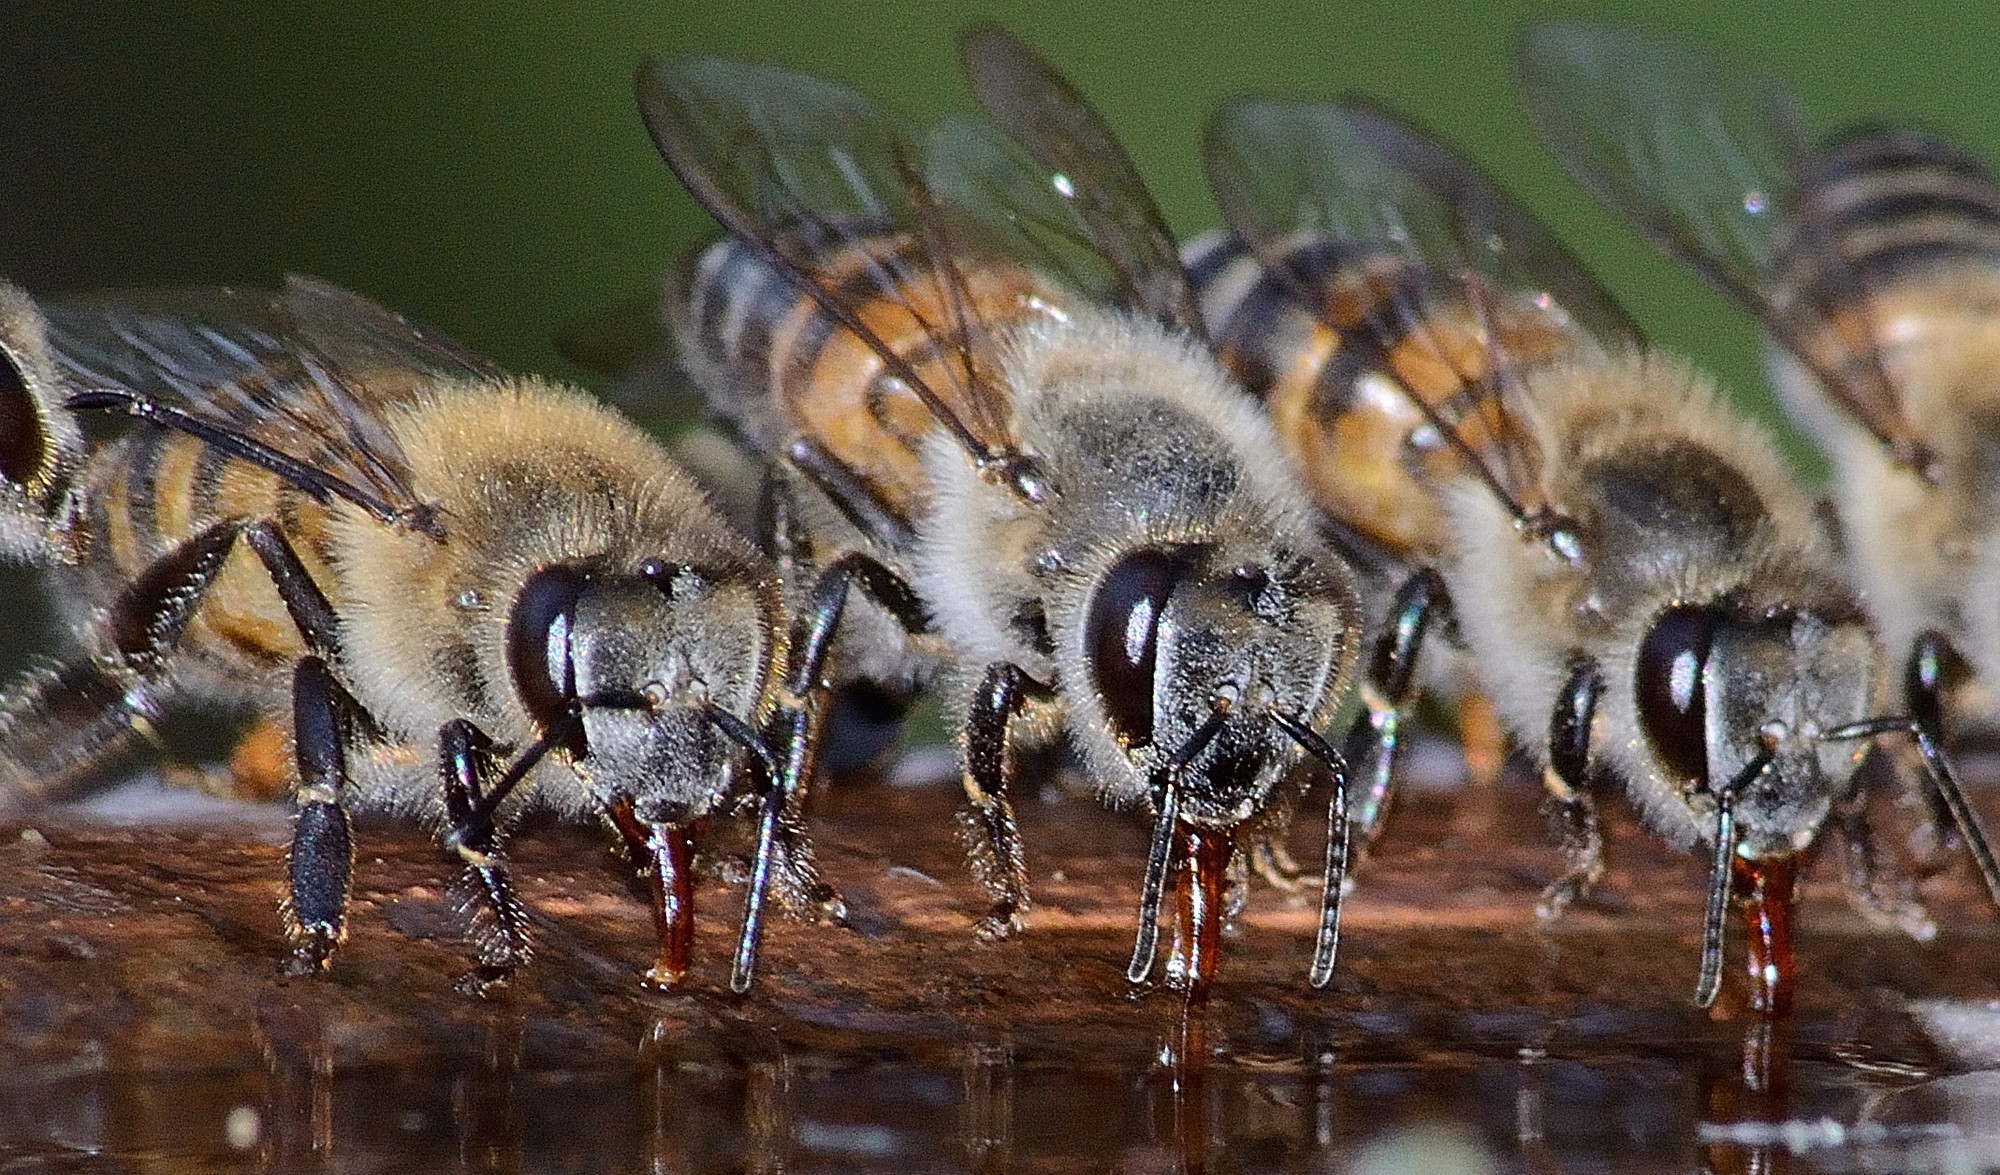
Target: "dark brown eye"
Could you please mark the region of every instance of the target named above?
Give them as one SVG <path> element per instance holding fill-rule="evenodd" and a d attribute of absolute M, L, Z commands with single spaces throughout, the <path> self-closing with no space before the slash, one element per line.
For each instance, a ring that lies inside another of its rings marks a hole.
<path fill-rule="evenodd" d="M 0 478 L 17 485 L 24 485 L 41 475 L 46 441 L 33 398 L 20 369 L 4 350 L 0 350 Z"/>
<path fill-rule="evenodd" d="M 1704 790 L 1709 786 L 1707 757 L 1705 683 L 1709 656 L 1720 617 L 1710 608 L 1682 605 L 1669 609 L 1657 619 L 1641 645 L 1638 658 L 1636 688 L 1640 723 L 1656 754 L 1693 789 Z"/>
<path fill-rule="evenodd" d="M 529 714 L 545 732 L 575 711 L 577 691 L 570 644 L 581 579 L 572 569 L 556 565 L 536 572 L 530 577 L 515 600 L 508 628 L 508 659 L 518 693 Z"/>
<path fill-rule="evenodd" d="M 1156 550 L 1144 550 L 1128 555 L 1111 568 L 1090 604 L 1084 637 L 1095 683 L 1115 731 L 1127 745 L 1139 746 L 1151 744 L 1154 724 L 1153 694 L 1159 620 L 1170 593 L 1180 575 L 1180 567 L 1169 554 Z"/>

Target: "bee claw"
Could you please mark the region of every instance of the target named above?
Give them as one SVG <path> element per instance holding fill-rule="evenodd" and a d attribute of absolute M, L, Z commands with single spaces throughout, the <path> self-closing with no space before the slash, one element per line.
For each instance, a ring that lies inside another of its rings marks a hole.
<path fill-rule="evenodd" d="M 1008 904 L 1002 904 L 995 907 L 993 911 L 975 923 L 974 936 L 982 944 L 992 944 L 1010 938 L 1022 928 L 1023 920 L 1022 912 Z"/>
<path fill-rule="evenodd" d="M 489 964 L 479 966 L 456 981 L 453 986 L 460 994 L 484 999 L 492 997 L 510 985 L 514 972 L 513 968 Z"/>

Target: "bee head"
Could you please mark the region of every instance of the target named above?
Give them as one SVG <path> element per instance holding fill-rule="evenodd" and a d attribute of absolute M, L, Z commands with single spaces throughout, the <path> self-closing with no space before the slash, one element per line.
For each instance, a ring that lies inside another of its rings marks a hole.
<path fill-rule="evenodd" d="M 549 738 L 605 803 L 628 799 L 638 820 L 675 826 L 708 813 L 728 791 L 736 752 L 719 714 L 754 717 L 771 652 L 760 591 L 745 577 L 652 559 L 632 571 L 604 570 L 575 565 L 551 565 L 532 573 L 516 597 L 508 625 L 508 659 L 517 697 L 544 737 Z"/>
<path fill-rule="evenodd" d="M 1681 782 L 1683 797 L 1704 828 L 1710 828 L 1718 789 L 1734 787 L 1735 853 L 1750 859 L 1796 853 L 1808 846 L 1836 801 L 1848 792 L 1857 760 L 1855 746 L 1822 737 L 1867 715 L 1877 658 L 1873 640 L 1859 618 L 1834 619 L 1777 607 L 1747 614 L 1724 603 L 1676 605 L 1658 615 L 1642 643 L 1636 668 L 1637 711 L 1647 742 L 1667 773 Z"/>
<path fill-rule="evenodd" d="M 1301 554 L 1238 551 L 1227 541 L 1130 549 L 1112 562 L 1097 581 L 1085 611 L 1082 639 L 1092 695 L 1125 758 L 1138 770 L 1153 775 L 1199 742 L 1206 744 L 1181 767 L 1182 819 L 1209 824 L 1238 824 L 1259 809 L 1295 759 L 1297 746 L 1266 719 L 1271 708 L 1315 722 L 1334 705 L 1354 652 L 1349 623 L 1356 610 L 1343 569 L 1330 560 Z M 1217 730 L 1209 727 L 1219 707 L 1233 715 Z"/>

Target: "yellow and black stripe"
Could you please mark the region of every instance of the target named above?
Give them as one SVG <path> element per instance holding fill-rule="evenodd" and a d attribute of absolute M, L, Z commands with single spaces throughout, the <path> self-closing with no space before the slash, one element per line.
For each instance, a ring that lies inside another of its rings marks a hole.
<path fill-rule="evenodd" d="M 1774 245 L 1773 271 L 1781 313 L 1792 303 L 1815 308 L 1822 314 L 1836 313 L 1862 295 L 1958 266 L 2000 266 L 2000 184 L 1978 160 L 1946 141 L 1912 129 L 1865 128 L 1838 137 L 1804 161 L 1797 172 L 1796 208 Z"/>
<path fill-rule="evenodd" d="M 1380 247 L 1320 237 L 1301 236 L 1268 266 L 1233 235 L 1213 234 L 1190 242 L 1183 254 L 1218 356 L 1246 388 L 1263 402 L 1306 474 L 1309 489 L 1327 514 L 1397 550 L 1440 549 L 1447 539 L 1430 487 L 1458 458 L 1429 425 L 1424 407 L 1449 424 L 1489 468 L 1506 468 L 1502 447 L 1522 445 L 1500 407 L 1501 363 L 1511 376 L 1573 354 L 1588 342 L 1561 314 L 1499 291 L 1475 307 L 1467 280 Z"/>
<path fill-rule="evenodd" d="M 911 519 L 924 488 L 917 450 L 937 421 L 876 351 L 772 265 L 766 245 L 728 238 L 711 245 L 682 270 L 675 303 L 683 348 L 705 387 L 715 390 L 719 409 L 767 448 L 805 437 L 900 517 Z M 836 233 L 806 267 L 828 300 L 847 310 L 964 422 L 980 418 L 948 367 L 971 342 L 952 313 L 952 300 L 963 291 L 972 330 L 993 334 L 1025 320 L 1041 305 L 1059 305 L 1068 296 L 1054 291 L 1019 264 L 1000 260 L 961 263 L 954 275 L 941 274 L 919 234 L 886 228 L 876 234 Z M 794 255 L 808 252 L 794 241 L 775 245 Z M 785 435 L 767 435 L 774 423 Z"/>

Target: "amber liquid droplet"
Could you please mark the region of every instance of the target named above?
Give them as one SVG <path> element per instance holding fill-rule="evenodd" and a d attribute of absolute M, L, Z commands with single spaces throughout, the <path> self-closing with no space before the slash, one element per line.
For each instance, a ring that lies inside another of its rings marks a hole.
<path fill-rule="evenodd" d="M 1744 918 L 1750 1009 L 1769 1017 L 1785 1017 L 1791 1012 L 1796 972 L 1791 912 L 1794 898 L 1797 856 L 1788 854 L 1751 860 L 1738 856 L 1732 862 L 1734 891 Z"/>
<path fill-rule="evenodd" d="M 1225 877 L 1234 846 L 1234 830 L 1201 829 L 1183 824 L 1175 832 L 1181 841 L 1179 858 L 1183 865 L 1177 879 L 1175 932 L 1168 975 L 1178 978 L 1190 1002 L 1205 1000 L 1219 966 L 1220 945 Z"/>

